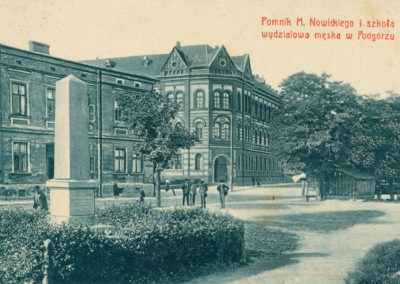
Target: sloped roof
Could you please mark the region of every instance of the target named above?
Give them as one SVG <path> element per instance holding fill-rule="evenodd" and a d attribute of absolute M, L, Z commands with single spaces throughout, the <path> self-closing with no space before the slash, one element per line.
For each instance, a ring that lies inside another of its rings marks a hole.
<path fill-rule="evenodd" d="M 170 56 L 170 53 L 166 54 L 155 54 L 135 56 L 124 57 L 105 59 L 85 60 L 80 62 L 97 67 L 104 67 L 108 62 L 113 64 L 112 70 L 146 76 L 156 79 L 160 74 L 162 68 Z M 212 47 L 203 43 L 202 45 L 181 46 L 179 45 L 174 47 L 185 62 L 190 67 L 204 67 L 209 66 L 216 55 L 220 51 L 221 47 Z M 256 76 L 252 79 L 256 87 L 269 93 L 277 95 L 276 91 L 266 84 L 264 79 Z M 231 56 L 232 61 L 239 70 L 243 73 L 246 66 L 246 61 L 249 55 L 247 54 L 237 56 Z"/>
<path fill-rule="evenodd" d="M 245 63 L 246 55 L 244 54 L 245 55 L 237 56 L 232 56 L 231 58 L 234 63 L 239 70 L 243 72 L 245 67 Z"/>
<path fill-rule="evenodd" d="M 348 170 L 340 169 L 338 170 L 343 173 L 351 176 L 356 179 L 367 179 L 371 180 L 375 179 L 374 176 L 371 175 L 367 173 L 359 171 L 355 169 Z"/>
<path fill-rule="evenodd" d="M 89 60 L 81 61 L 83 63 L 94 66 L 99 66 L 104 67 L 108 60 L 109 60 L 116 65 L 111 69 L 114 70 L 130 73 L 141 75 L 149 76 L 155 78 L 159 75 L 162 67 L 168 58 L 169 54 L 154 54 L 152 55 L 123 57 L 106 59 Z"/>
<path fill-rule="evenodd" d="M 177 50 L 180 51 L 186 61 L 190 67 L 207 66 L 211 61 L 219 49 L 220 48 L 216 47 L 214 48 L 208 45 L 194 45 L 190 46 L 181 46 L 177 47 Z"/>

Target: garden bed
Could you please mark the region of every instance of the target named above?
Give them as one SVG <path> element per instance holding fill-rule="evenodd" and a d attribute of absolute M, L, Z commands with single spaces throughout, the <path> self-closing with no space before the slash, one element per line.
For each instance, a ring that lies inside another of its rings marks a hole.
<path fill-rule="evenodd" d="M 394 284 L 400 283 L 400 240 L 393 240 L 395 241 L 381 243 L 375 246 L 370 250 L 366 254 L 357 265 L 355 270 L 351 272 L 346 280 L 346 283 L 358 284 L 365 283 L 379 283 Z"/>
<path fill-rule="evenodd" d="M 215 266 L 217 267 L 233 265 L 244 260 L 244 226 L 242 222 L 228 215 L 207 212 L 198 208 L 192 209 L 152 210 L 147 204 L 134 203 L 134 204 L 114 206 L 96 210 L 98 221 L 102 226 L 91 227 L 83 224 L 74 224 L 58 226 L 50 226 L 45 215 L 31 210 L 11 209 L 0 211 L 0 283 L 11 282 L 17 283 L 33 281 L 40 282 L 45 272 L 44 241 L 49 238 L 49 278 L 58 283 L 101 283 L 174 282 L 188 279 L 204 272 L 207 267 Z"/>

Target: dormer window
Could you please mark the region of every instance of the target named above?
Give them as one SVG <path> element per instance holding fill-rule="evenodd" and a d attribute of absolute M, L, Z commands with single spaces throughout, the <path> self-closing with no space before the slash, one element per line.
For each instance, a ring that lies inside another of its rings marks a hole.
<path fill-rule="evenodd" d="M 111 59 L 107 59 L 104 63 L 104 66 L 107 68 L 111 68 L 115 67 L 116 63 L 112 60 Z"/>
<path fill-rule="evenodd" d="M 143 66 L 147 66 L 151 64 L 152 62 L 152 61 L 148 56 L 144 56 L 142 60 L 142 62 Z"/>
<path fill-rule="evenodd" d="M 124 80 L 119 78 L 114 79 L 116 80 L 116 83 L 121 85 L 124 84 Z"/>

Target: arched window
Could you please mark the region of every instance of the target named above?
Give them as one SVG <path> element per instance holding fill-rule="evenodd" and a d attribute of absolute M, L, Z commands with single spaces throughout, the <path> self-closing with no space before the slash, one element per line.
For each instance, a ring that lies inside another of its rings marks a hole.
<path fill-rule="evenodd" d="M 182 109 L 183 106 L 183 94 L 181 93 L 177 93 L 176 97 L 176 101 Z"/>
<path fill-rule="evenodd" d="M 203 91 L 197 91 L 195 95 L 195 108 L 204 108 L 204 95 Z"/>
<path fill-rule="evenodd" d="M 242 140 L 243 130 L 242 125 L 240 124 L 238 124 L 237 131 L 237 138 L 240 142 Z"/>
<path fill-rule="evenodd" d="M 271 120 L 271 107 L 268 107 L 267 117 L 267 121 L 270 122 Z"/>
<path fill-rule="evenodd" d="M 167 99 L 168 103 L 173 103 L 175 99 L 175 97 L 173 93 L 171 93 L 167 95 Z"/>
<path fill-rule="evenodd" d="M 230 97 L 229 93 L 225 92 L 224 91 L 223 96 L 222 106 L 225 110 L 226 109 L 230 108 Z"/>
<path fill-rule="evenodd" d="M 266 146 L 269 146 L 270 144 L 270 137 L 269 133 L 266 133 Z"/>
<path fill-rule="evenodd" d="M 239 92 L 238 90 L 237 97 L 237 102 L 238 110 L 241 111 L 242 109 L 241 94 L 240 90 Z"/>
<path fill-rule="evenodd" d="M 200 154 L 196 154 L 195 159 L 195 171 L 197 171 L 201 170 L 201 159 L 202 155 Z"/>
<path fill-rule="evenodd" d="M 221 132 L 220 125 L 219 123 L 215 123 L 214 126 L 214 138 L 216 139 L 220 139 L 221 137 Z"/>
<path fill-rule="evenodd" d="M 220 93 L 216 91 L 214 94 L 214 107 L 216 108 L 220 108 L 221 102 L 221 100 Z"/>
<path fill-rule="evenodd" d="M 226 122 L 226 123 L 223 124 L 223 130 L 222 139 L 226 140 L 230 140 L 230 124 Z"/>
<path fill-rule="evenodd" d="M 134 153 L 132 159 L 132 173 L 138 173 L 142 172 L 142 158 L 140 154 L 138 154 Z"/>
<path fill-rule="evenodd" d="M 266 133 L 264 131 L 263 136 L 263 145 L 267 145 L 266 137 Z"/>
<path fill-rule="evenodd" d="M 197 122 L 195 125 L 195 130 L 196 136 L 200 139 L 204 138 L 203 137 L 202 134 L 202 130 L 203 126 L 201 122 Z"/>
<path fill-rule="evenodd" d="M 259 139 L 258 144 L 261 145 L 262 145 L 262 133 L 260 130 L 258 137 Z"/>
<path fill-rule="evenodd" d="M 254 138 L 253 143 L 256 144 L 258 143 L 258 133 L 255 129 L 254 134 Z"/>

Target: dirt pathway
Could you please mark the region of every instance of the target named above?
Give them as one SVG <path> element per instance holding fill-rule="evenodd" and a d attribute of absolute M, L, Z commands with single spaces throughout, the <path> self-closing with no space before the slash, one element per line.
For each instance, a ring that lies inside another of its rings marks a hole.
<path fill-rule="evenodd" d="M 385 203 L 354 201 L 341 201 L 333 200 L 321 202 L 312 201 L 308 203 L 303 202 L 300 195 L 301 191 L 297 188 L 270 187 L 268 188 L 240 189 L 229 195 L 227 210 L 230 214 L 247 221 L 265 221 L 265 226 L 272 226 L 279 229 L 296 233 L 300 238 L 298 249 L 278 257 L 267 257 L 255 259 L 253 263 L 239 268 L 194 279 L 189 283 L 318 283 L 343 283 L 347 272 L 352 270 L 359 259 L 373 246 L 378 243 L 392 240 L 400 236 L 400 203 Z M 335 230 L 328 232 L 322 232 L 305 229 L 295 229 L 285 226 L 285 223 L 274 223 L 269 221 L 288 215 L 297 215 L 307 213 L 319 213 L 328 214 L 334 211 L 354 211 L 383 211 L 385 215 L 368 220 L 366 224 L 357 224 L 346 229 Z M 212 204 L 210 208 L 218 208 L 217 204 Z"/>

